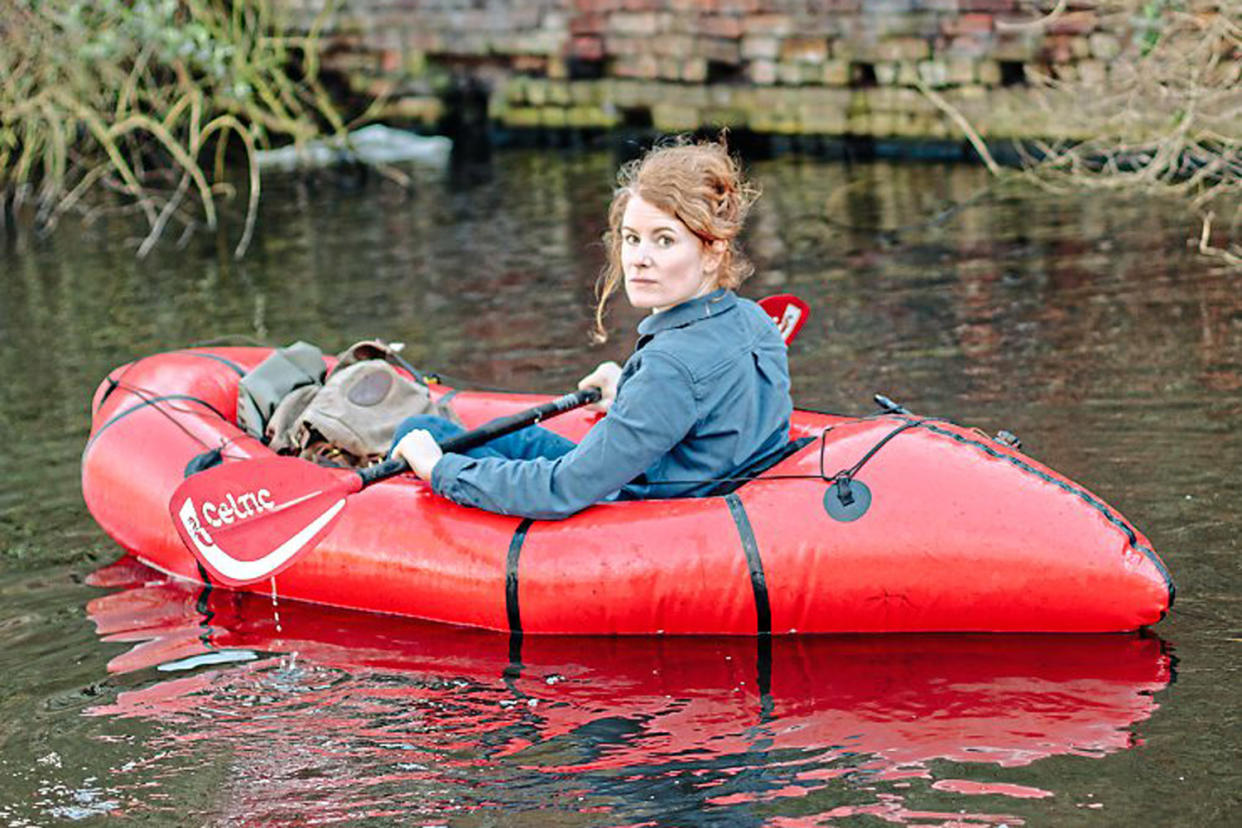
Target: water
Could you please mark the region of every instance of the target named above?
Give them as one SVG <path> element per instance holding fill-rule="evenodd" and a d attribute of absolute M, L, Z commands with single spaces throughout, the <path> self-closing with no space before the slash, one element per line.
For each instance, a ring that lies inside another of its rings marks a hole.
<path fill-rule="evenodd" d="M 598 361 L 625 357 L 637 317 L 619 302 L 610 317 L 613 340 L 595 351 L 586 346 L 602 216 L 617 159 L 607 155 L 505 151 L 486 165 L 419 173 L 417 189 L 271 186 L 251 256 L 239 264 L 227 256 L 239 227 L 134 261 L 137 232 L 116 218 L 41 239 L 9 232 L 0 246 L 0 458 L 0 822 L 14 826 L 123 819 L 156 824 L 665 825 L 858 825 L 1229 824 L 1238 808 L 1239 479 L 1242 456 L 1242 277 L 1215 272 L 1186 245 L 1198 228 L 1172 204 L 1109 196 L 1054 195 L 1019 185 L 997 187 L 975 168 L 906 165 L 845 166 L 783 157 L 754 166 L 765 192 L 747 242 L 758 267 L 749 295 L 795 291 L 815 309 L 791 357 L 798 403 L 847 413 L 867 411 L 877 390 L 920 412 L 1021 435 L 1029 453 L 1102 495 L 1148 533 L 1179 583 L 1176 610 L 1147 636 L 838 638 L 777 641 L 769 652 L 750 641 L 510 641 L 503 636 L 194 590 L 127 562 L 84 512 L 77 477 L 91 391 L 109 368 L 135 356 L 229 335 L 282 344 L 302 337 L 332 351 L 367 336 L 405 341 L 412 362 L 489 385 L 560 393 Z"/>

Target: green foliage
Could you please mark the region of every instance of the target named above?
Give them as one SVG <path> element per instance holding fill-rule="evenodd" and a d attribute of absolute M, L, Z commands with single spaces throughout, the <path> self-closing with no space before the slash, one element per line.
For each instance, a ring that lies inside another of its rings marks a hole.
<path fill-rule="evenodd" d="M 141 213 L 149 230 L 138 251 L 145 256 L 170 224 L 216 227 L 218 198 L 232 193 L 225 162 L 233 154 L 244 158 L 249 190 L 246 226 L 236 252 L 240 257 L 250 240 L 261 184 L 254 151 L 275 142 L 301 143 L 327 132 L 344 135 L 348 127 L 318 80 L 318 29 L 333 6 L 329 2 L 306 37 L 288 36 L 266 0 L 9 0 L 0 24 L 0 215 L 9 208 L 18 215 L 31 211 L 37 225 L 50 229 L 69 210 L 101 209 L 104 203 Z M 116 193 L 120 199 L 103 199 L 104 193 Z"/>
<path fill-rule="evenodd" d="M 1074 132 L 1089 138 L 1043 143 L 1029 167 L 1039 180 L 1054 185 L 1065 184 L 1112 188 L 1182 199 L 1200 224 L 1199 251 L 1242 271 L 1242 244 L 1213 242 L 1214 224 L 1226 224 L 1228 236 L 1236 239 L 1242 224 L 1242 54 L 1242 0 L 1188 3 L 1183 0 L 1103 0 L 1092 5 L 1103 30 L 1119 37 L 1119 52 L 1098 72 L 1044 78 L 1041 90 L 1048 105 L 1071 119 Z"/>

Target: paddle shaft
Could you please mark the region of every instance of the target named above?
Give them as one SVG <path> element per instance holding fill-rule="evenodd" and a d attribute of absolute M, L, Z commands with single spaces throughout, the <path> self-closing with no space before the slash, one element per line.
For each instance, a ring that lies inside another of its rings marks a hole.
<path fill-rule="evenodd" d="M 440 449 L 446 453 L 461 453 L 551 417 L 599 400 L 602 392 L 597 388 L 591 387 L 568 394 L 538 406 L 493 420 L 478 428 L 447 439 L 440 444 Z M 410 470 L 408 465 L 403 458 L 390 458 L 378 464 L 358 471 L 365 486 Z"/>

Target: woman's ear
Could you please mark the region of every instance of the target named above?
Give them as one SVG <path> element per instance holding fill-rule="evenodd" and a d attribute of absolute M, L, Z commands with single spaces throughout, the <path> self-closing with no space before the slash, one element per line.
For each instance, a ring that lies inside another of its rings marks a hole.
<path fill-rule="evenodd" d="M 720 275 L 719 270 L 725 254 L 728 244 L 725 240 L 718 239 L 704 245 L 704 271 L 709 274 L 718 279 Z"/>

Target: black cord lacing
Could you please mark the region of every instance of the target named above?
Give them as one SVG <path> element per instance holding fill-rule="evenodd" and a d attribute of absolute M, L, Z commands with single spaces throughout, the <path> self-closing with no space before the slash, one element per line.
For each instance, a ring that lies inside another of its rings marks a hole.
<path fill-rule="evenodd" d="M 881 448 L 903 431 L 918 427 L 928 422 L 944 421 L 940 418 L 907 419 L 879 440 L 855 463 L 830 475 L 825 471 L 826 435 L 838 426 L 827 426 L 815 437 L 819 442 L 819 470 L 817 474 L 765 474 L 761 471 L 747 475 L 700 479 L 671 479 L 655 481 L 643 481 L 643 485 L 678 485 L 738 483 L 742 484 L 756 480 L 821 480 L 829 484 L 837 484 L 842 501 L 847 505 L 853 500 L 848 485 Z M 890 416 L 886 411 L 879 414 L 855 419 L 851 423 L 865 422 L 880 416 Z"/>
<path fill-rule="evenodd" d="M 240 460 L 246 458 L 223 455 L 223 451 L 239 437 L 232 437 L 221 439 L 218 445 L 214 445 L 193 432 L 175 417 L 172 412 L 202 416 L 203 412 L 200 408 L 181 405 L 171 400 L 160 399 L 160 392 L 124 381 L 126 375 L 142 361 L 141 359 L 130 364 L 114 379 L 110 374 L 106 379 L 110 387 L 103 397 L 105 398 L 118 388 L 128 392 L 165 417 L 186 435 L 206 449 L 220 452 L 223 457 Z M 226 418 L 213 408 L 209 407 L 217 415 L 228 422 Z"/>

